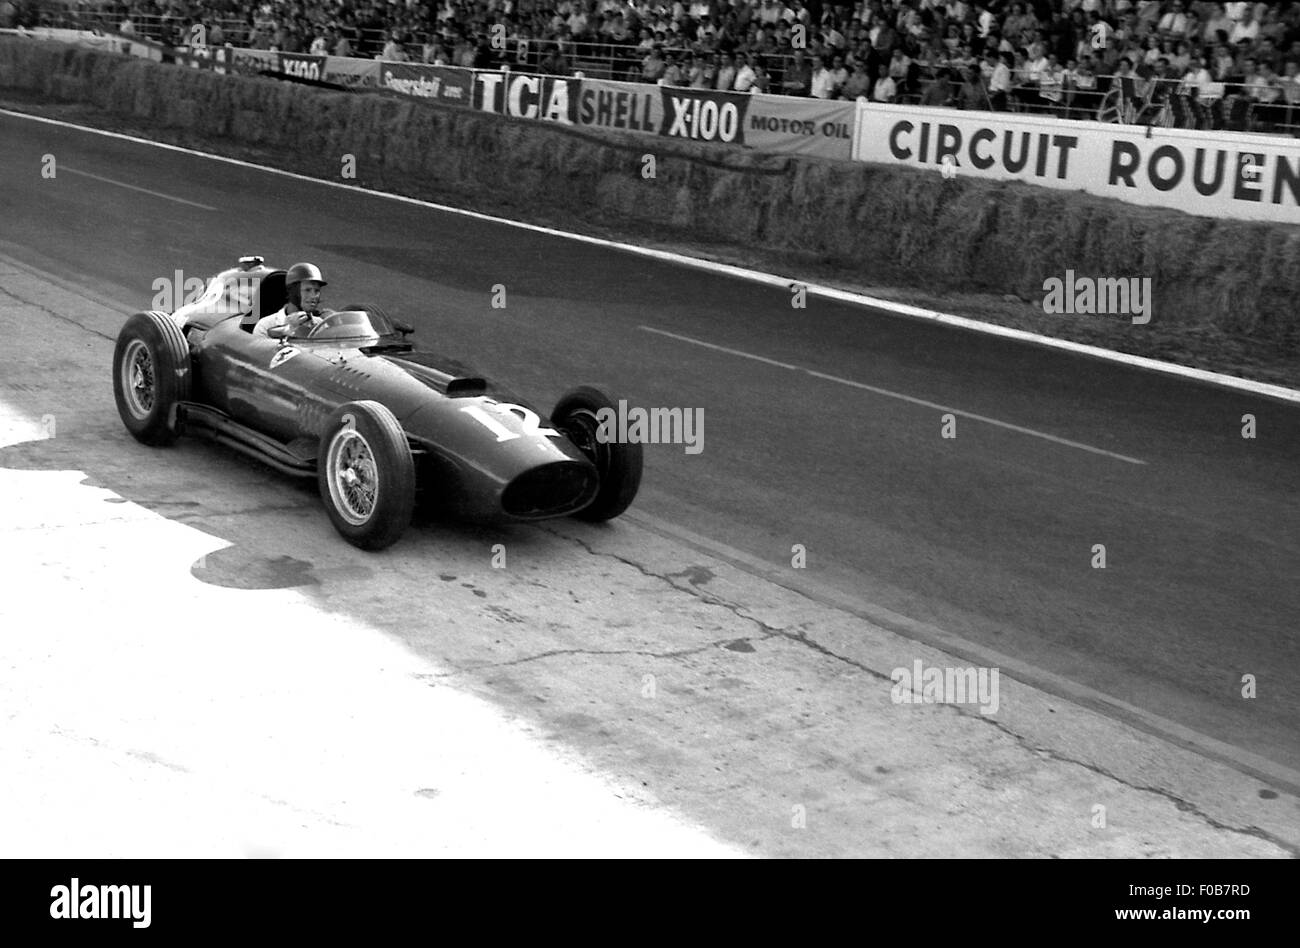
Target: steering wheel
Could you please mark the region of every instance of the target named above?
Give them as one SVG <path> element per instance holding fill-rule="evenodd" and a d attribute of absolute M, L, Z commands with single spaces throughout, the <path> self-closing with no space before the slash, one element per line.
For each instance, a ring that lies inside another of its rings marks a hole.
<path fill-rule="evenodd" d="M 317 314 L 321 320 L 315 324 L 307 334 L 305 338 L 310 339 L 327 328 L 338 324 L 339 321 L 333 319 L 334 316 L 338 315 L 338 311 L 323 309 Z"/>

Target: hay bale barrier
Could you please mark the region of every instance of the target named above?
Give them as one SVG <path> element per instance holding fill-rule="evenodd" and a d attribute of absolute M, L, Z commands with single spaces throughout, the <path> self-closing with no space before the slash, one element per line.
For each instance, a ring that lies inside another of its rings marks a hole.
<path fill-rule="evenodd" d="M 1300 351 L 1294 300 L 1300 295 L 1300 226 L 1211 219 L 1015 183 L 952 179 L 917 170 L 770 155 L 627 134 L 603 134 L 428 104 L 380 93 L 343 93 L 256 77 L 228 76 L 47 42 L 1 37 L 0 85 L 52 102 L 90 104 L 106 113 L 200 136 L 292 151 L 299 171 L 335 178 L 341 154 L 356 153 L 371 187 L 410 193 L 415 184 L 461 195 L 491 192 L 510 205 L 564 219 L 576 208 L 592 210 L 634 233 L 640 227 L 677 232 L 689 240 L 816 258 L 870 282 L 883 271 L 902 285 L 929 290 L 980 291 L 1041 301 L 1044 280 L 1070 269 L 1081 275 L 1152 277 L 1161 328 L 1226 332 L 1289 354 Z M 656 155 L 656 181 L 641 180 L 641 155 Z"/>

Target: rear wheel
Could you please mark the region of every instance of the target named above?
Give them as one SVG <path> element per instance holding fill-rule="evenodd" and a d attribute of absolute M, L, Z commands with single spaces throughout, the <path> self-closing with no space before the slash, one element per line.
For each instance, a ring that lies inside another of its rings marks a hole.
<path fill-rule="evenodd" d="M 330 517 L 337 531 L 352 544 L 366 550 L 380 550 L 396 542 L 410 524 L 414 506 L 416 481 L 414 463 L 403 429 L 389 409 L 375 401 L 358 401 L 343 405 L 332 415 L 320 441 L 318 460 L 318 487 Z"/>
<path fill-rule="evenodd" d="M 188 345 L 179 327 L 171 317 L 161 312 L 151 311 L 138 313 L 130 317 L 119 332 L 114 353 L 113 372 L 115 400 L 124 425 L 135 438 L 144 444 L 162 446 L 174 442 L 179 434 L 178 404 L 190 398 L 192 376 Z"/>
<path fill-rule="evenodd" d="M 600 486 L 592 502 L 574 515 L 578 519 L 598 522 L 611 519 L 623 513 L 636 497 L 642 474 L 643 457 L 641 444 L 599 438 L 600 413 L 604 408 L 617 415 L 616 403 L 601 390 L 590 386 L 581 386 L 570 391 L 561 398 L 551 415 L 552 424 L 564 432 L 574 444 L 597 468 Z"/>

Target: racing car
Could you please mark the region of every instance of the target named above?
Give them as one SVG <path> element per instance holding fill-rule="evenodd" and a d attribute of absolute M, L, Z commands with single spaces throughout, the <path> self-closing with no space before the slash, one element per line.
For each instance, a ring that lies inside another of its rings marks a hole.
<path fill-rule="evenodd" d="M 291 476 L 314 477 L 333 526 L 347 541 L 365 550 L 380 550 L 396 542 L 409 526 L 417 503 L 457 517 L 483 522 L 532 521 L 570 516 L 604 522 L 624 512 L 637 494 L 642 472 L 641 446 L 600 436 L 601 409 L 615 410 L 615 401 L 594 386 L 580 386 L 564 394 L 547 418 L 512 393 L 449 358 L 420 349 L 408 340 L 414 329 L 367 302 L 321 312 L 323 319 L 306 334 L 274 338 L 252 332 L 258 320 L 283 308 L 287 297 L 286 270 L 269 267 L 261 256 L 247 256 L 209 280 L 201 295 L 171 312 L 142 310 L 127 319 L 117 338 L 113 362 L 114 400 L 127 431 L 143 444 L 165 447 L 182 435 L 206 436 Z"/>

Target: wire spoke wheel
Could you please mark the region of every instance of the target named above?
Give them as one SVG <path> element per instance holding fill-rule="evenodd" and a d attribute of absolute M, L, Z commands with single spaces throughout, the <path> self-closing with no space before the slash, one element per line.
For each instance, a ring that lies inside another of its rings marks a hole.
<path fill-rule="evenodd" d="M 190 348 L 179 324 L 165 312 L 149 311 L 133 314 L 122 326 L 114 347 L 112 376 L 115 402 L 120 417 L 128 432 L 138 441 L 149 446 L 164 446 L 174 442 L 183 428 L 182 406 L 191 396 L 192 369 Z"/>
<path fill-rule="evenodd" d="M 391 410 L 377 401 L 363 400 L 344 404 L 335 410 L 322 429 L 317 457 L 318 488 L 335 529 L 351 544 L 369 551 L 381 550 L 397 541 L 411 521 L 416 495 L 416 469 L 407 436 Z"/>
<path fill-rule="evenodd" d="M 374 454 L 368 441 L 356 429 L 343 428 L 336 433 L 329 446 L 327 477 L 332 497 L 339 513 L 348 523 L 358 526 L 366 524 L 373 515 L 379 500 L 379 479 Z"/>
<path fill-rule="evenodd" d="M 156 381 L 154 363 L 148 347 L 144 341 L 137 339 L 129 343 L 122 364 L 122 390 L 129 411 L 138 418 L 145 419 L 154 408 L 156 393 Z"/>

